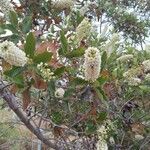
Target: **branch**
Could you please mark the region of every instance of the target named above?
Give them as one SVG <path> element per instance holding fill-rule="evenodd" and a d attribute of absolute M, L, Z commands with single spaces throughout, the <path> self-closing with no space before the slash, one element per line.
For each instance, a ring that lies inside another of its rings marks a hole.
<path fill-rule="evenodd" d="M 46 138 L 44 137 L 39 128 L 35 127 L 31 121 L 29 120 L 28 119 L 22 109 L 18 107 L 18 102 L 17 104 L 16 98 L 9 90 L 5 84 L 4 85 L 3 81 L 0 81 L 0 97 L 1 97 L 6 101 L 9 106 L 16 114 L 29 130 L 40 140 L 45 144 L 51 148 L 56 149 L 54 150 L 59 150 L 60 148 L 55 144 L 50 141 Z"/>

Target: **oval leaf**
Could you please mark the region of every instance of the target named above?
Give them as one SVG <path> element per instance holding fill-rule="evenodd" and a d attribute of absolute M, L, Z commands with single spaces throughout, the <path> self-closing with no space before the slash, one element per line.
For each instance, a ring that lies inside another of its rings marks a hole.
<path fill-rule="evenodd" d="M 27 35 L 26 40 L 26 42 L 24 46 L 24 48 L 26 55 L 30 57 L 31 58 L 33 58 L 35 49 L 35 45 L 36 43 L 35 38 L 32 32 L 31 32 Z"/>

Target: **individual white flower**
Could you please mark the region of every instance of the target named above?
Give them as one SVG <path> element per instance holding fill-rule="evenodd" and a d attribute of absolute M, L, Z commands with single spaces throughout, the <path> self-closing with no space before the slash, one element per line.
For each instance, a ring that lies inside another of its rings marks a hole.
<path fill-rule="evenodd" d="M 145 75 L 145 79 L 146 81 L 150 81 L 150 73 L 149 73 Z"/>
<path fill-rule="evenodd" d="M 73 0 L 52 0 L 51 2 L 53 7 L 61 10 L 65 9 L 69 9 L 73 6 L 74 2 Z"/>
<path fill-rule="evenodd" d="M 84 18 L 81 23 L 80 23 L 76 29 L 76 37 L 77 43 L 79 43 L 83 40 L 81 39 L 88 37 L 90 33 L 90 31 L 92 27 L 91 23 L 88 18 Z"/>
<path fill-rule="evenodd" d="M 12 65 L 17 66 L 23 66 L 27 63 L 28 59 L 26 56 L 25 52 L 20 49 L 19 48 L 15 46 L 15 44 L 9 41 L 5 41 L 1 43 L 0 44 L 0 56 L 7 62 Z"/>
<path fill-rule="evenodd" d="M 60 88 L 56 89 L 55 93 L 55 97 L 59 98 L 63 98 L 65 92 L 63 88 Z"/>
<path fill-rule="evenodd" d="M 118 62 L 123 62 L 121 63 L 129 61 L 133 59 L 133 55 L 131 54 L 127 54 L 129 55 L 125 55 L 121 56 L 118 58 L 117 59 Z"/>
<path fill-rule="evenodd" d="M 136 140 L 143 140 L 144 138 L 142 135 L 136 134 L 135 137 Z"/>
<path fill-rule="evenodd" d="M 48 66 L 48 64 L 46 63 L 41 62 L 41 63 L 37 65 L 37 69 L 38 69 L 41 76 L 42 76 L 45 81 L 49 81 L 54 78 L 55 78 L 54 75 L 54 74 L 50 69 Z"/>
<path fill-rule="evenodd" d="M 132 86 L 137 86 L 141 83 L 141 79 L 137 78 L 131 78 L 127 80 L 129 85 Z"/>
<path fill-rule="evenodd" d="M 150 59 L 143 61 L 142 63 L 144 71 L 145 72 L 146 72 L 150 71 Z"/>
<path fill-rule="evenodd" d="M 9 16 L 9 14 L 10 11 L 14 11 L 14 10 L 9 0 L 0 0 L 0 9 L 6 18 L 7 20 Z"/>
<path fill-rule="evenodd" d="M 101 58 L 100 53 L 98 49 L 94 47 L 89 47 L 89 48 L 85 50 L 84 59 L 85 57 L 84 64 L 84 68 L 85 80 L 94 82 L 99 76 L 101 67 Z"/>

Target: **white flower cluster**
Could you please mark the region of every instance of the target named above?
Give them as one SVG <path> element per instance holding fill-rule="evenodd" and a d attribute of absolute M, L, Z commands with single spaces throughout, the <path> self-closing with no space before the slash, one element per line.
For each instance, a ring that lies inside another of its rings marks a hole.
<path fill-rule="evenodd" d="M 108 132 L 111 132 L 109 131 L 114 130 L 114 126 L 110 120 L 106 120 L 103 125 L 100 126 L 97 131 L 98 139 L 98 141 L 96 145 L 97 149 L 98 150 L 108 150 L 108 147 L 106 139 L 108 138 Z"/>
<path fill-rule="evenodd" d="M 137 78 L 132 78 L 128 79 L 128 84 L 131 86 L 137 86 L 141 83 L 141 79 Z"/>
<path fill-rule="evenodd" d="M 123 74 L 123 78 L 124 76 L 126 80 L 130 86 L 137 86 L 142 82 L 140 78 L 137 77 L 140 76 L 142 73 L 142 71 L 140 67 L 136 68 L 132 68 L 128 70 L 128 71 Z"/>
<path fill-rule="evenodd" d="M 127 54 L 129 55 L 123 55 L 118 58 L 117 57 L 117 61 L 123 63 L 129 61 L 133 59 L 133 55 L 131 54 Z"/>
<path fill-rule="evenodd" d="M 107 131 L 108 133 L 108 127 L 107 129 L 105 125 L 101 125 L 98 129 L 97 132 L 99 137 L 101 137 L 103 139 L 107 139 L 108 135 Z"/>
<path fill-rule="evenodd" d="M 135 68 L 132 68 L 127 71 L 123 74 L 123 77 L 128 78 L 136 77 L 142 74 L 142 69 L 139 67 Z"/>
<path fill-rule="evenodd" d="M 99 127 L 97 131 L 98 137 L 98 141 L 96 145 L 97 149 L 98 150 L 108 150 L 108 146 L 107 143 L 105 139 L 107 138 L 107 130 L 105 126 L 103 125 Z"/>
<path fill-rule="evenodd" d="M 150 73 L 149 73 L 145 75 L 145 79 L 146 81 L 150 81 Z"/>
<path fill-rule="evenodd" d="M 135 134 L 135 139 L 139 141 L 144 139 L 144 136 L 143 136 L 139 134 Z"/>
<path fill-rule="evenodd" d="M 49 67 L 48 69 L 48 64 L 46 63 L 41 62 L 41 63 L 37 65 L 37 69 L 39 70 L 41 76 L 43 77 L 44 81 L 50 81 L 53 77 L 54 79 L 54 74 L 50 69 Z"/>
<path fill-rule="evenodd" d="M 85 50 L 84 58 L 85 58 L 84 64 L 84 68 L 85 80 L 94 82 L 99 76 L 101 67 L 101 58 L 100 53 L 98 49 L 94 47 L 89 47 L 89 48 Z"/>
<path fill-rule="evenodd" d="M 106 140 L 103 140 L 103 139 L 99 137 L 98 142 L 96 145 L 97 149 L 98 150 L 108 150 L 108 146 Z"/>
<path fill-rule="evenodd" d="M 12 65 L 17 66 L 23 66 L 27 63 L 28 59 L 26 56 L 25 52 L 18 48 L 18 46 L 17 48 L 15 44 L 9 41 L 5 41 L 1 43 L 0 44 L 0 57 L 1 57 L 7 62 Z"/>
<path fill-rule="evenodd" d="M 14 11 L 14 10 L 9 0 L 0 0 L 0 9 L 3 13 L 5 15 L 6 19 L 8 18 L 9 14 L 10 11 Z"/>
<path fill-rule="evenodd" d="M 64 89 L 62 88 L 57 88 L 55 92 L 55 97 L 59 98 L 63 98 L 63 97 L 65 93 Z"/>
<path fill-rule="evenodd" d="M 76 37 L 77 43 L 79 43 L 83 40 L 81 39 L 88 37 L 90 33 L 92 27 L 91 23 L 88 18 L 84 18 L 81 23 L 80 23 L 76 29 Z"/>
<path fill-rule="evenodd" d="M 65 9 L 69 9 L 73 6 L 74 2 L 73 0 L 52 0 L 51 2 L 53 7 L 61 10 Z"/>
<path fill-rule="evenodd" d="M 142 63 L 144 71 L 145 72 L 146 72 L 150 71 L 150 59 L 143 61 Z"/>

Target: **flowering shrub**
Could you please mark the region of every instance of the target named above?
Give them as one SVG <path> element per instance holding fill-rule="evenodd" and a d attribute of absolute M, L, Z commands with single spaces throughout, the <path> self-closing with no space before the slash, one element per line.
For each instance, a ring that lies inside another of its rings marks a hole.
<path fill-rule="evenodd" d="M 148 119 L 150 91 L 150 52 L 147 48 L 139 50 L 135 45 L 124 40 L 124 36 L 110 28 L 107 35 L 98 34 L 99 31 L 94 29 L 94 24 L 97 20 L 100 14 L 98 4 L 91 2 L 86 4 L 87 11 L 92 11 L 91 14 L 95 13 L 92 19 L 88 13 L 80 14 L 81 9 L 77 7 L 79 2 L 71 0 L 42 1 L 36 2 L 32 0 L 27 3 L 20 1 L 20 7 L 14 4 L 14 8 L 9 8 L 8 1 L 0 1 L 1 7 L 5 6 L 7 9 L 1 9 L 5 16 L 1 20 L 0 31 L 2 39 L 0 43 L 1 73 L 0 95 L 8 104 L 11 109 L 17 114 L 20 119 L 27 127 L 31 131 L 43 142 L 50 147 L 57 149 L 79 149 L 86 150 L 129 149 L 137 149 L 148 148 L 147 144 L 149 119 Z M 17 96 L 21 101 L 21 109 L 15 105 Z M 49 126 L 42 126 L 42 121 L 46 121 Z M 7 30 L 11 31 L 11 35 L 5 34 Z M 35 112 L 29 109 L 29 107 L 35 107 Z M 107 10 L 108 16 L 111 14 Z M 10 84 L 5 85 L 5 81 Z M 101 27 L 101 33 L 104 32 Z"/>

